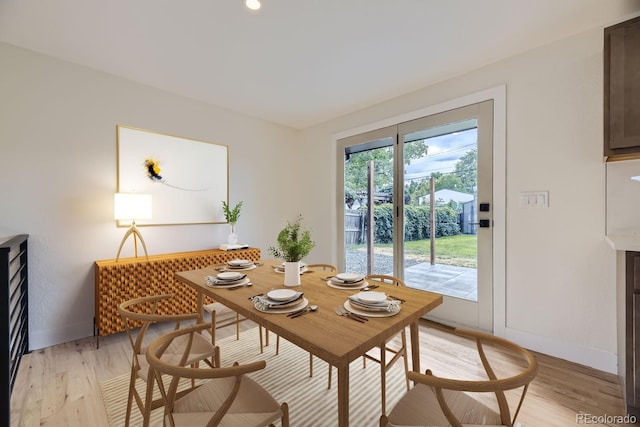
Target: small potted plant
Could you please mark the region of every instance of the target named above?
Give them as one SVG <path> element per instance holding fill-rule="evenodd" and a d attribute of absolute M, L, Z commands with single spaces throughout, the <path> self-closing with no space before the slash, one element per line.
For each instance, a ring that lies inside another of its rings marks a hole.
<path fill-rule="evenodd" d="M 300 215 L 293 221 L 287 221 L 286 225 L 279 233 L 277 239 L 277 246 L 269 248 L 269 252 L 276 258 L 285 260 L 285 286 L 295 286 L 300 285 L 300 262 L 304 257 L 308 255 L 315 245 L 314 241 L 312 240 L 310 231 L 306 229 L 302 229 L 302 215 Z"/>
<path fill-rule="evenodd" d="M 235 226 L 239 218 L 243 202 L 241 201 L 232 208 L 228 204 L 226 201 L 222 201 L 223 211 L 226 221 L 230 224 L 231 228 L 231 232 L 228 236 L 228 243 L 233 244 L 237 243 L 238 239 L 237 235 L 235 232 Z"/>

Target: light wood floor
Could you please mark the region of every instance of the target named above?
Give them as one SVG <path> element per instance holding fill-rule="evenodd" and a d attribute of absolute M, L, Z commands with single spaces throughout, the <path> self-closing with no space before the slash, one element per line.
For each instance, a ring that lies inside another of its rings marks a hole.
<path fill-rule="evenodd" d="M 122 333 L 101 338 L 98 350 L 94 338 L 87 338 L 35 351 L 23 357 L 11 400 L 11 426 L 64 426 L 92 427 L 108 426 L 100 392 L 100 382 L 128 372 L 130 368 L 130 346 L 126 335 Z M 616 376 L 552 357 L 535 353 L 540 366 L 538 376 L 531 386 L 518 419 L 525 427 L 576 425 L 576 413 L 599 415 L 625 415 L 619 383 Z M 421 356 L 422 369 L 430 368 L 440 376 L 456 376 L 465 371 L 465 364 L 472 363 L 467 357 L 473 350 L 472 344 L 453 335 L 446 327 L 423 321 L 420 328 Z M 218 339 L 234 334 L 233 326 L 218 331 Z M 256 326 L 248 321 L 242 324 L 244 329 Z M 266 351 L 275 351 L 275 338 Z M 321 361 L 316 361 L 316 369 L 323 369 Z M 300 363 L 309 363 L 307 358 Z M 161 330 L 149 332 L 159 334 Z M 614 426 L 622 424 L 603 424 Z"/>

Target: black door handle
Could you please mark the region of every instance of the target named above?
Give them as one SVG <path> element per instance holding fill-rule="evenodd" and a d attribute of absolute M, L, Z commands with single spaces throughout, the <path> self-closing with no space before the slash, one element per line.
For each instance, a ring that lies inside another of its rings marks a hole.
<path fill-rule="evenodd" d="M 480 219 L 479 222 L 473 222 L 468 224 L 473 225 L 478 225 L 482 228 L 489 228 L 491 225 L 491 220 L 487 219 Z"/>

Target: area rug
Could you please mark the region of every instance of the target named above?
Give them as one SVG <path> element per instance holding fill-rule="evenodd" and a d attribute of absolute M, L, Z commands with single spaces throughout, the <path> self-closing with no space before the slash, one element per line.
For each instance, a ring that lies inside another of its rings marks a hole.
<path fill-rule="evenodd" d="M 314 358 L 314 376 L 309 378 L 309 353 L 281 338 L 279 355 L 275 355 L 275 339 L 271 339 L 271 343 L 261 355 L 259 349 L 258 327 L 242 332 L 238 341 L 234 336 L 217 341 L 221 351 L 221 359 L 224 366 L 231 365 L 235 360 L 242 364 L 257 360 L 266 360 L 267 366 L 261 371 L 251 374 L 251 377 L 269 391 L 278 402 L 287 402 L 290 410 L 290 423 L 292 427 L 337 427 L 337 371 L 333 367 L 332 389 L 327 389 L 328 375 L 328 364 L 318 358 Z M 381 412 L 380 389 L 380 365 L 369 361 L 364 369 L 362 359 L 358 358 L 350 365 L 350 424 L 358 427 L 377 426 Z M 128 373 L 100 383 L 109 424 L 113 427 L 124 427 L 129 377 Z M 389 411 L 406 391 L 402 361 L 398 361 L 387 373 L 387 411 Z M 140 413 L 134 403 L 131 426 L 141 426 Z M 163 408 L 152 411 L 152 421 L 162 419 Z"/>

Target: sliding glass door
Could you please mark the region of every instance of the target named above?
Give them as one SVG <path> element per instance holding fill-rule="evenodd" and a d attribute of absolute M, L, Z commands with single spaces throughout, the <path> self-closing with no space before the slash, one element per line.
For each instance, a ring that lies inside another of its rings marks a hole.
<path fill-rule="evenodd" d="M 391 274 L 404 279 L 409 287 L 443 294 L 445 303 L 429 316 L 446 323 L 492 330 L 493 309 L 492 304 L 492 126 L 493 102 L 479 103 L 339 140 L 338 147 L 339 183 L 342 211 L 339 215 L 339 225 L 344 232 L 340 243 L 343 251 L 339 262 L 345 271 L 366 273 Z M 371 175 L 366 167 L 373 167 Z"/>

